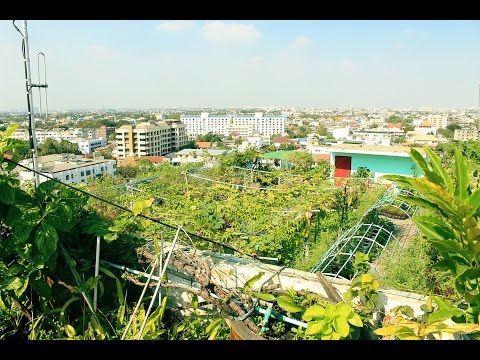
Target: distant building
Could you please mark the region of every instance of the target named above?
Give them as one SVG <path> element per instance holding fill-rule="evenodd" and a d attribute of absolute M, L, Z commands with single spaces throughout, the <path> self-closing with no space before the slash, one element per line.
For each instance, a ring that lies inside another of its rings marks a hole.
<path fill-rule="evenodd" d="M 161 156 L 171 152 L 177 150 L 182 146 L 186 144 L 187 140 L 185 130 L 185 125 L 177 121 L 169 121 L 169 123 L 163 121 L 156 124 L 145 123 L 141 123 L 137 125 L 124 125 L 116 130 L 116 135 L 117 147 L 115 154 L 120 158 L 125 158 L 128 156 Z"/>
<path fill-rule="evenodd" d="M 184 149 L 176 153 L 175 157 L 171 161 L 172 164 L 191 163 L 204 162 L 212 164 L 217 162 L 219 157 L 228 153 L 233 150 L 214 149 L 208 148 L 210 149 Z"/>
<path fill-rule="evenodd" d="M 436 128 L 437 129 L 446 128 L 447 124 L 448 115 L 444 115 L 438 114 L 435 115 L 431 114 L 432 115 L 428 115 L 426 120 L 431 124 L 431 126 Z"/>
<path fill-rule="evenodd" d="M 283 144 L 291 144 L 297 146 L 298 144 L 298 140 L 296 139 L 290 139 L 282 136 L 278 136 L 280 137 L 277 137 L 272 140 L 272 144 L 276 147 L 280 147 Z"/>
<path fill-rule="evenodd" d="M 108 136 L 115 133 L 115 127 L 109 127 L 103 126 L 97 129 L 96 130 L 96 138 L 99 138 L 108 139 Z"/>
<path fill-rule="evenodd" d="M 462 141 L 475 140 L 479 140 L 478 131 L 476 127 L 475 127 L 470 128 L 454 129 L 454 140 Z"/>
<path fill-rule="evenodd" d="M 78 143 L 79 151 L 83 154 L 88 154 L 92 153 L 95 149 L 100 148 L 106 146 L 106 141 L 105 137 L 100 139 L 91 139 L 82 141 L 78 141 Z"/>
<path fill-rule="evenodd" d="M 68 154 L 53 154 L 38 157 L 38 170 L 42 173 L 66 183 L 78 183 L 83 182 L 88 178 L 93 177 L 97 177 L 103 174 L 115 175 L 116 161 L 99 158 L 85 158 L 80 155 Z M 26 170 L 20 170 L 17 168 L 18 175 L 21 182 L 30 180 L 34 180 L 34 176 L 33 172 Z M 20 164 L 33 169 L 32 158 L 20 161 Z M 39 177 L 40 183 L 49 180 L 41 175 Z"/>
<path fill-rule="evenodd" d="M 404 145 L 414 145 L 412 144 L 423 145 L 428 146 L 432 148 L 436 147 L 438 144 L 443 143 L 448 141 L 447 139 L 441 138 L 434 135 L 421 133 L 414 131 L 408 131 L 406 135 L 406 137 Z"/>
<path fill-rule="evenodd" d="M 352 140 L 360 140 L 366 144 L 373 145 L 377 144 L 384 145 L 390 145 L 392 140 L 396 138 L 402 137 L 404 135 L 404 131 L 397 128 L 393 128 L 387 129 L 381 128 L 383 129 L 373 129 L 357 130 L 353 130 Z"/>
<path fill-rule="evenodd" d="M 261 112 L 257 112 L 249 115 L 238 114 L 233 116 L 229 115 L 211 115 L 207 112 L 203 112 L 198 116 L 192 116 L 182 115 L 180 119 L 187 127 L 187 133 L 190 138 L 194 138 L 199 135 L 205 135 L 210 132 L 219 135 L 229 136 L 232 133 L 236 133 L 240 136 L 249 136 L 257 134 L 267 136 L 271 136 L 277 134 L 281 134 L 285 132 L 285 115 L 265 115 Z"/>

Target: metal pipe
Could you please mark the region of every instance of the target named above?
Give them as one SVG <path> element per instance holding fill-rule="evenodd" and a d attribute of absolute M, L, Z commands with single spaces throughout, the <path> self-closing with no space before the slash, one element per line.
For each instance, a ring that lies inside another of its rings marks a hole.
<path fill-rule="evenodd" d="M 262 324 L 261 328 L 261 332 L 264 333 L 266 330 L 266 326 L 270 317 L 272 313 L 272 304 L 269 304 L 264 314 L 264 316 L 261 324 Z"/>
<path fill-rule="evenodd" d="M 271 315 L 275 320 L 282 321 L 303 327 L 303 328 L 307 328 L 308 324 L 304 322 L 286 316 L 282 314 L 275 313 L 272 309 Z M 255 310 L 258 312 L 262 314 L 266 314 L 267 310 L 262 308 L 256 305 Z"/>
<path fill-rule="evenodd" d="M 27 97 L 28 106 L 29 128 L 30 145 L 32 152 L 32 158 L 33 168 L 35 171 L 34 175 L 35 183 L 35 187 L 38 187 L 40 183 L 38 172 L 38 164 L 37 143 L 35 127 L 34 114 L 34 109 L 32 91 L 31 76 L 30 61 L 28 41 L 27 20 L 22 20 L 23 38 L 23 51 L 26 83 Z"/>
<path fill-rule="evenodd" d="M 147 280 L 140 296 L 133 313 L 130 318 L 128 323 L 120 340 L 124 340 L 128 330 L 133 320 L 134 315 L 137 313 L 144 296 L 145 293 L 149 283 L 153 276 L 153 272 L 157 263 L 157 259 L 156 258 L 153 264 L 152 263 L 152 268 L 150 273 L 147 277 Z M 111 263 L 110 262 L 111 266 L 117 267 L 116 264 Z M 146 276 L 144 272 L 142 276 Z"/>
<path fill-rule="evenodd" d="M 159 280 L 156 287 L 145 316 L 144 320 L 142 324 L 139 332 L 138 339 L 140 339 L 141 338 L 149 316 L 155 300 L 159 291 L 161 284 L 161 280 L 165 272 L 168 265 L 169 260 L 174 250 L 177 240 L 178 240 L 181 227 L 178 227 L 175 237 L 170 250 L 165 261 L 163 268 L 160 265 L 161 272 L 159 276 Z"/>
<path fill-rule="evenodd" d="M 99 267 L 100 247 L 100 236 L 97 236 L 96 249 L 95 271 L 95 278 L 97 278 L 99 274 Z M 95 285 L 94 291 L 93 306 L 95 312 L 97 309 L 97 297 L 98 285 L 98 281 Z"/>

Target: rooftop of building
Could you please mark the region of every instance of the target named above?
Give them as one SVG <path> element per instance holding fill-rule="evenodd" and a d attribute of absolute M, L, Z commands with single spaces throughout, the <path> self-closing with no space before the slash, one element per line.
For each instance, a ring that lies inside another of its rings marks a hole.
<path fill-rule="evenodd" d="M 64 154 L 54 154 L 43 156 L 39 156 L 38 159 L 39 171 L 46 173 L 55 173 L 84 167 L 94 165 L 110 162 L 115 160 L 109 160 L 102 157 L 92 158 L 86 158 L 81 155 L 62 153 Z M 27 164 L 32 163 L 32 158 L 22 160 L 23 164 Z"/>
<path fill-rule="evenodd" d="M 396 156 L 409 157 L 410 147 L 391 145 L 378 145 L 356 144 L 344 144 L 336 144 L 331 147 L 331 152 L 351 153 L 364 154 L 370 154 L 392 156 Z M 421 148 L 416 148 L 425 158 L 426 154 L 425 151 Z"/>

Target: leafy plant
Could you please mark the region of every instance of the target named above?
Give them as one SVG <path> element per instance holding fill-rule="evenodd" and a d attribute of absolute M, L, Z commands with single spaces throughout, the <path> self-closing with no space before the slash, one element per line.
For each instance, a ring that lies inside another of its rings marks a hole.
<path fill-rule="evenodd" d="M 480 194 L 480 189 L 474 189 L 469 180 L 469 171 L 465 161 L 459 149 L 455 149 L 455 177 L 450 176 L 443 167 L 440 158 L 430 149 L 423 147 L 429 159 L 425 160 L 417 150 L 412 147 L 410 155 L 422 171 L 424 176 L 420 178 L 412 178 L 396 175 L 385 175 L 385 179 L 394 181 L 403 186 L 417 191 L 420 195 L 398 196 L 405 202 L 419 206 L 429 211 L 432 215 L 414 216 L 413 220 L 423 235 L 439 252 L 441 259 L 435 266 L 441 269 L 449 271 L 455 279 L 455 287 L 457 291 L 469 305 L 466 320 L 470 322 L 476 322 L 480 309 L 480 226 L 479 222 Z"/>

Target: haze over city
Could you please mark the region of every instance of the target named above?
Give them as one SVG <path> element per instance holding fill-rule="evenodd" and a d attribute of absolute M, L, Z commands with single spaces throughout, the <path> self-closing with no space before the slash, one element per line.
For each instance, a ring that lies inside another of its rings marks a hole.
<path fill-rule="evenodd" d="M 480 21 L 460 20 L 451 21 L 357 20 L 334 21 L 330 20 L 265 20 L 197 20 L 193 21 L 151 20 L 128 21 L 124 20 L 92 21 L 32 20 L 27 22 L 33 83 L 38 82 L 37 55 L 40 51 L 46 54 L 49 108 L 58 110 L 108 108 L 270 106 L 367 107 L 414 108 L 422 107 L 461 108 L 478 107 L 478 85 L 480 81 Z M 25 83 L 20 34 L 15 30 L 10 20 L 1 20 L 0 28 L 0 111 L 22 110 L 26 108 Z M 16 25 L 21 29 L 21 20 Z"/>

